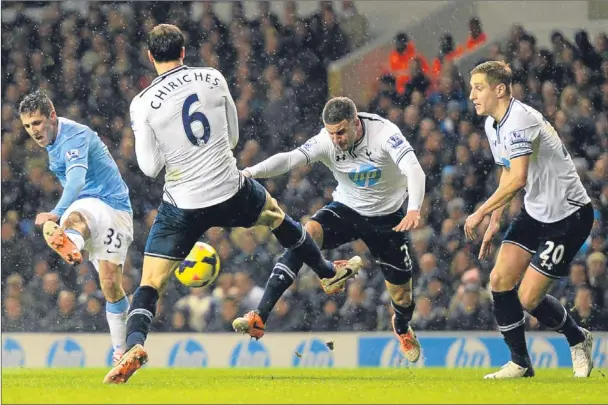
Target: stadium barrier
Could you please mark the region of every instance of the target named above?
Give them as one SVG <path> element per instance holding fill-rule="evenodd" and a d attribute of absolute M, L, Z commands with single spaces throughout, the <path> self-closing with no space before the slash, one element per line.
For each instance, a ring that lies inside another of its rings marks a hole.
<path fill-rule="evenodd" d="M 400 354 L 398 341 L 392 333 L 381 332 L 369 333 L 354 333 L 270 333 L 259 341 L 235 334 L 152 333 L 146 343 L 150 359 L 146 367 L 228 368 L 235 367 L 274 367 L 278 368 L 309 367 L 325 368 L 390 367 L 500 367 L 510 359 L 508 350 L 498 332 L 423 332 L 417 333 L 423 348 L 421 360 L 414 365 L 408 363 Z M 109 334 L 86 334 L 2 333 L 2 367 L 46 368 L 51 367 L 108 367 L 111 363 L 112 351 Z M 565 339 L 553 332 L 528 333 L 528 345 L 535 368 L 571 367 L 571 358 L 569 348 Z M 595 341 L 593 355 L 596 367 L 608 367 L 608 332 L 594 333 Z"/>

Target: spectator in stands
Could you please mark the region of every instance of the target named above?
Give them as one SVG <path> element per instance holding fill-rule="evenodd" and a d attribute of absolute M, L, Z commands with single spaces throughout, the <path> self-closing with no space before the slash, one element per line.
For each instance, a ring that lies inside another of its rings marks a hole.
<path fill-rule="evenodd" d="M 474 17 L 469 20 L 469 35 L 467 39 L 466 46 L 467 51 L 470 51 L 485 43 L 487 40 L 487 36 L 482 27 L 481 21 L 478 17 Z"/>
<path fill-rule="evenodd" d="M 394 41 L 395 47 L 393 51 L 391 51 L 389 58 L 389 68 L 390 72 L 396 79 L 396 88 L 398 93 L 403 93 L 405 90 L 405 86 L 409 80 L 409 67 L 410 63 L 414 58 L 418 58 L 422 72 L 424 73 L 428 72 L 428 63 L 422 54 L 418 52 L 413 41 L 411 41 L 405 32 L 401 32 L 395 35 Z"/>
<path fill-rule="evenodd" d="M 76 310 L 75 294 L 71 291 L 63 290 L 58 295 L 56 308 L 52 309 L 40 323 L 41 329 L 45 331 L 56 332 L 78 332 L 83 330 L 83 319 Z"/>
<path fill-rule="evenodd" d="M 340 25 L 349 40 L 350 44 L 353 49 L 358 48 L 365 44 L 370 36 L 368 19 L 363 15 L 359 13 L 353 1 L 347 0 L 342 0 L 342 15 L 340 19 Z"/>
<path fill-rule="evenodd" d="M 463 329 L 468 330 L 489 330 L 493 328 L 493 319 L 489 307 L 481 305 L 480 298 L 480 286 L 475 283 L 470 283 L 461 287 L 463 292 L 456 297 L 461 297 L 457 303 L 453 311 L 448 315 L 447 324 L 447 328 L 451 330 Z"/>

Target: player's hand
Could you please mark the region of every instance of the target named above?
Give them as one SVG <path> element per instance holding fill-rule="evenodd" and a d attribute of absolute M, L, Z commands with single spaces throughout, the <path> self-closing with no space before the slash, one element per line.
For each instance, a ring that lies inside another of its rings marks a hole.
<path fill-rule="evenodd" d="M 57 222 L 59 221 L 59 216 L 53 213 L 49 212 L 43 212 L 45 213 L 40 213 L 36 216 L 35 221 L 35 225 L 37 226 L 41 226 L 46 222 L 48 221 Z"/>
<path fill-rule="evenodd" d="M 464 226 L 464 231 L 467 238 L 472 240 L 476 238 L 476 229 L 481 222 L 483 221 L 483 217 L 480 213 L 476 211 L 476 212 L 467 217 Z"/>
<path fill-rule="evenodd" d="M 492 240 L 498 231 L 499 231 L 500 225 L 499 223 L 495 223 L 491 221 L 485 233 L 483 238 L 482 243 L 478 257 L 480 260 L 488 257 L 492 252 Z"/>
<path fill-rule="evenodd" d="M 252 178 L 252 176 L 250 172 L 245 169 L 241 170 L 242 175 L 249 178 Z"/>
<path fill-rule="evenodd" d="M 397 226 L 393 228 L 394 231 L 399 232 L 403 232 L 408 231 L 417 227 L 418 227 L 420 220 L 420 210 L 412 210 L 407 212 L 406 216 L 403 219 Z"/>

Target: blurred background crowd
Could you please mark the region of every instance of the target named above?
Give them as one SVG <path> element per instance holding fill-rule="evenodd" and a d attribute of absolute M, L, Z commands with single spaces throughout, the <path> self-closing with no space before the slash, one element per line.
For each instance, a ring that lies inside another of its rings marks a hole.
<path fill-rule="evenodd" d="M 235 153 L 240 168 L 254 164 L 275 153 L 292 149 L 317 133 L 321 127 L 320 113 L 328 96 L 327 65 L 370 41 L 367 20 L 351 1 L 343 1 L 339 7 L 323 1 L 313 15 L 299 15 L 297 2 L 289 1 L 280 17 L 270 11 L 268 2 L 259 2 L 259 18 L 246 19 L 241 2 L 233 2 L 230 21 L 222 21 L 214 14 L 212 2 L 205 2 L 203 16 L 195 21 L 190 18 L 190 2 L 90 3 L 87 15 L 62 10 L 59 2 L 2 3 L 3 9 L 11 9 L 17 16 L 2 29 L 2 331 L 107 332 L 104 303 L 94 268 L 88 263 L 71 268 L 50 251 L 33 221 L 37 212 L 51 210 L 61 193 L 60 183 L 47 170 L 47 153 L 26 136 L 18 118 L 17 107 L 23 95 L 40 87 L 48 92 L 59 114 L 91 126 L 108 146 L 130 189 L 135 221 L 135 237 L 124 271 L 124 288 L 130 296 L 138 285 L 146 237 L 161 199 L 163 181 L 146 178 L 137 167 L 127 108 L 132 98 L 155 77 L 146 56 L 145 33 L 158 22 L 171 22 L 181 27 L 187 37 L 186 64 L 212 66 L 225 73 L 239 112 L 240 141 Z M 487 284 L 493 260 L 478 261 L 480 241 L 466 241 L 461 228 L 467 215 L 496 188 L 496 170 L 482 127 L 482 119 L 474 116 L 468 97 L 468 72 L 459 72 L 453 61 L 486 41 L 480 20 L 469 20 L 469 39 L 457 45 L 449 34 L 438 33 L 438 57 L 427 60 L 403 31 L 396 36 L 385 74 L 377 79 L 377 93 L 369 104 L 358 108 L 393 120 L 412 144 L 428 177 L 420 227 L 410 234 L 417 265 L 414 280 L 416 308 L 412 324 L 416 330 L 495 330 Z M 538 49 L 534 35 L 515 25 L 507 42 L 493 44 L 488 58 L 509 61 L 514 71 L 513 96 L 541 111 L 558 131 L 571 154 L 594 204 L 596 219 L 593 231 L 572 265 L 569 277 L 555 283 L 552 293 L 564 303 L 578 323 L 592 330 L 608 330 L 608 274 L 607 269 L 608 191 L 608 36 L 589 37 L 581 30 L 571 42 L 556 30 L 551 37 L 552 49 Z M 153 331 L 210 332 L 231 331 L 231 320 L 258 305 L 266 279 L 282 249 L 268 230 L 260 227 L 249 230 L 210 229 L 203 239 L 218 249 L 223 269 L 215 285 L 207 289 L 187 289 L 174 281 L 163 295 L 152 327 Z M 357 253 L 366 259 L 364 272 L 343 294 L 329 297 L 322 293 L 316 276 L 307 268 L 279 302 L 266 327 L 270 331 L 339 331 L 390 330 L 391 305 L 380 272 L 374 265 L 363 242 L 355 242 L 326 254 L 336 260 Z M 330 199 L 336 182 L 326 168 L 312 165 L 263 183 L 288 213 L 304 222 Z M 520 195 L 506 212 L 505 227 L 514 218 L 523 202 Z M 25 7 L 44 6 L 41 22 L 25 15 Z M 534 318 L 528 318 L 529 329 L 541 328 Z"/>

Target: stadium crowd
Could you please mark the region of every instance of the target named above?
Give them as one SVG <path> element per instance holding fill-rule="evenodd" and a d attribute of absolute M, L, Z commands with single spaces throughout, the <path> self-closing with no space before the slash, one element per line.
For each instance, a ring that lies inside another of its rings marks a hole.
<path fill-rule="evenodd" d="M 235 153 L 241 169 L 277 152 L 292 149 L 319 131 L 320 112 L 327 98 L 326 66 L 368 40 L 367 21 L 348 0 L 339 11 L 326 2 L 312 16 L 299 16 L 296 2 L 286 2 L 283 19 L 269 11 L 268 2 L 259 2 L 259 18 L 247 20 L 240 2 L 233 2 L 230 23 L 219 20 L 210 1 L 199 21 L 189 19 L 191 3 L 169 2 L 128 4 L 91 2 L 87 16 L 63 10 L 58 2 L 45 5 L 41 22 L 26 17 L 24 3 L 12 3 L 16 18 L 2 30 L 2 331 L 108 332 L 102 296 L 94 269 L 89 263 L 69 267 L 50 251 L 33 222 L 36 213 L 54 207 L 62 188 L 46 168 L 47 156 L 23 131 L 16 110 L 23 95 L 39 87 L 47 90 L 59 114 L 91 126 L 108 146 L 130 189 L 135 221 L 135 238 L 124 271 L 124 288 L 130 295 L 138 284 L 144 244 L 162 194 L 162 179 L 148 179 L 138 170 L 128 112 L 129 101 L 154 78 L 145 53 L 145 32 L 157 22 L 169 21 L 181 27 L 188 37 L 186 64 L 213 66 L 227 76 L 239 113 L 240 141 Z M 377 96 L 361 110 L 377 113 L 395 122 L 414 147 L 428 178 L 420 228 L 410 233 L 417 268 L 414 280 L 416 308 L 412 324 L 416 330 L 488 330 L 495 329 L 487 283 L 493 260 L 476 260 L 481 240 L 466 241 L 461 228 L 467 215 L 495 189 L 497 172 L 482 128 L 482 119 L 474 116 L 467 98 L 468 72 L 458 72 L 452 59 L 439 56 L 441 71 L 429 78 L 417 62 L 409 64 L 408 81 L 400 92 L 392 75 L 379 78 Z M 608 330 L 608 57 L 608 36 L 599 35 L 594 46 L 583 30 L 578 33 L 573 44 L 557 31 L 551 37 L 552 49 L 538 49 L 534 35 L 515 25 L 507 43 L 493 45 L 487 58 L 508 60 L 514 71 L 513 96 L 541 110 L 556 128 L 568 148 L 594 204 L 596 216 L 593 232 L 571 267 L 569 278 L 557 282 L 552 293 L 564 302 L 578 323 L 592 330 Z M 255 307 L 281 247 L 266 228 L 248 230 L 211 229 L 204 237 L 221 255 L 222 272 L 212 289 L 189 289 L 172 282 L 160 302 L 152 331 L 230 331 L 232 320 Z M 278 303 L 266 326 L 269 331 L 335 331 L 390 330 L 391 307 L 381 274 L 370 260 L 364 243 L 356 242 L 327 254 L 330 259 L 345 258 L 354 252 L 365 258 L 365 269 L 342 295 L 324 296 L 314 273 L 306 270 Z M 263 183 L 291 215 L 304 221 L 330 199 L 335 182 L 327 169 L 308 166 Z M 503 222 L 506 227 L 522 205 L 521 197 L 513 201 Z M 528 328 L 540 328 L 534 318 L 528 318 Z"/>

